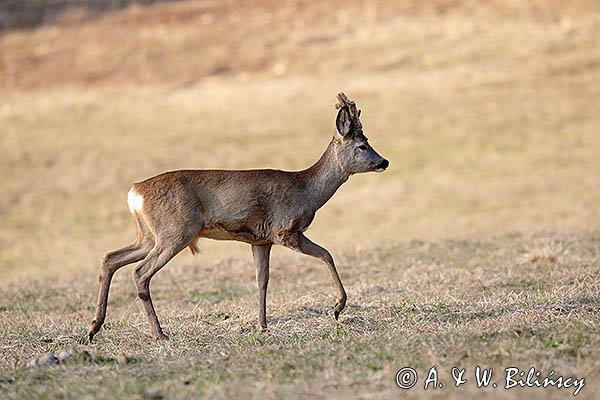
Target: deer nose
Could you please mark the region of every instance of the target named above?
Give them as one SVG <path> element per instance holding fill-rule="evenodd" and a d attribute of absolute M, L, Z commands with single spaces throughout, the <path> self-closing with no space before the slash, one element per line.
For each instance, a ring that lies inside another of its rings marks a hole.
<path fill-rule="evenodd" d="M 378 169 L 385 170 L 389 165 L 389 161 L 385 159 L 384 159 L 377 165 L 376 169 Z"/>

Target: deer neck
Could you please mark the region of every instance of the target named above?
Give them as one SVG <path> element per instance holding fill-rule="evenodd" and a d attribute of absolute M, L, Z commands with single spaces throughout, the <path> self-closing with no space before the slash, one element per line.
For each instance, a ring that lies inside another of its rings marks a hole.
<path fill-rule="evenodd" d="M 334 141 L 332 140 L 326 150 L 317 162 L 306 170 L 302 171 L 303 176 L 306 180 L 307 196 L 315 210 L 323 206 L 334 194 L 340 186 L 348 180 L 349 176 L 342 168 L 336 157 L 334 149 Z"/>

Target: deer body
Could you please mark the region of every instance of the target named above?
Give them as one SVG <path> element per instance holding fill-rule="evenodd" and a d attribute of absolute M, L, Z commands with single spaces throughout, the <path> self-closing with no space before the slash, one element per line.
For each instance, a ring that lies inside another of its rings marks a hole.
<path fill-rule="evenodd" d="M 327 250 L 310 241 L 303 233 L 313 221 L 316 211 L 326 203 L 351 174 L 376 170 L 383 171 L 389 164 L 368 145 L 354 103 L 339 93 L 340 109 L 336 122 L 337 131 L 322 157 L 309 169 L 292 172 L 268 169 L 256 170 L 182 170 L 167 172 L 134 184 L 128 194 L 128 204 L 137 228 L 137 240 L 131 245 L 108 254 L 104 257 L 96 313 L 88 333 L 90 342 L 104 322 L 110 281 L 117 269 L 134 262 L 141 261 L 133 274 L 139 297 L 143 303 L 153 336 L 162 339 L 168 338 L 162 331 L 151 300 L 149 286 L 150 280 L 169 260 L 186 247 L 195 253 L 197 240 L 202 237 L 219 240 L 234 240 L 252 244 L 259 293 L 259 321 L 261 329 L 266 329 L 266 295 L 269 273 L 269 258 L 271 246 L 277 244 L 323 260 L 329 269 L 337 292 L 336 319 L 346 304 L 346 295 L 331 256 Z"/>

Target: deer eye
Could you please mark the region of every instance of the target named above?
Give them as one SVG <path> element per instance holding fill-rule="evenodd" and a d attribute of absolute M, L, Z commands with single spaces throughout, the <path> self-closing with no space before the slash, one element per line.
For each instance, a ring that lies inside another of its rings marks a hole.
<path fill-rule="evenodd" d="M 359 148 L 357 149 L 363 150 L 367 150 L 367 146 L 365 145 L 361 145 L 357 147 Z"/>

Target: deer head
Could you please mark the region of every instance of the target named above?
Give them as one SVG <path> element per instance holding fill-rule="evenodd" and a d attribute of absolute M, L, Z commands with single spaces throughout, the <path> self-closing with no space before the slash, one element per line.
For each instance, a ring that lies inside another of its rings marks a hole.
<path fill-rule="evenodd" d="M 368 138 L 364 135 L 363 128 L 360 119 L 361 110 L 357 110 L 355 102 L 351 100 L 343 93 L 338 93 L 336 107 L 339 110 L 336 119 L 336 131 L 333 148 L 339 165 L 346 173 L 351 174 L 374 171 L 377 172 L 382 172 L 389 166 L 389 162 L 377 153 L 368 142 Z"/>

